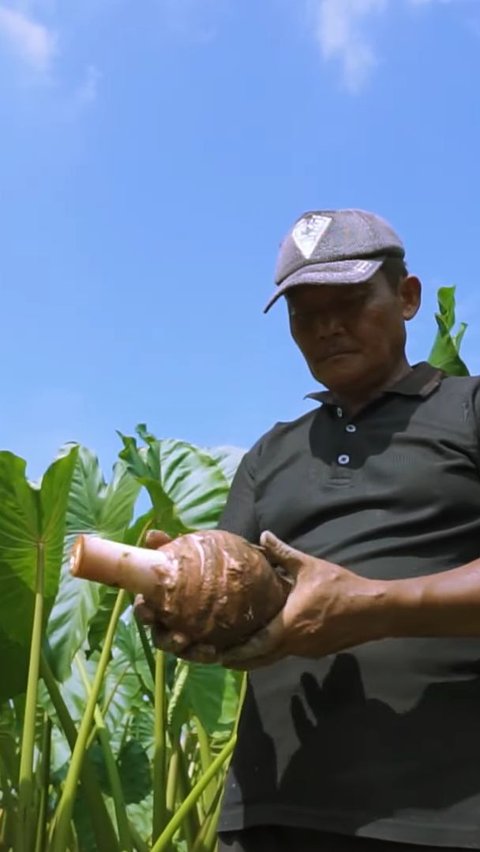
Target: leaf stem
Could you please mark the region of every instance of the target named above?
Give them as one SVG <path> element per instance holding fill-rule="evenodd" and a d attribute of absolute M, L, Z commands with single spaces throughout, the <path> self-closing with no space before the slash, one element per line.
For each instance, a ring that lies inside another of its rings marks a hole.
<path fill-rule="evenodd" d="M 188 850 L 193 847 L 194 840 L 200 829 L 200 822 L 198 808 L 200 801 L 200 797 L 188 812 L 183 823 L 183 830 Z M 184 751 L 180 750 L 179 781 L 179 800 L 184 801 L 189 793 L 191 788 L 188 770 L 187 757 Z"/>
<path fill-rule="evenodd" d="M 111 749 L 108 731 L 100 708 L 96 705 L 94 715 L 97 733 L 103 752 L 113 798 L 119 833 L 120 846 L 123 852 L 133 852 L 129 823 L 127 818 L 125 801 L 117 766 Z M 78 651 L 75 658 L 88 698 L 92 695 L 92 689 L 85 666 Z"/>
<path fill-rule="evenodd" d="M 193 716 L 192 720 L 196 733 L 198 742 L 202 772 L 206 772 L 212 761 L 212 756 L 207 733 L 198 716 Z M 212 783 L 206 788 L 204 797 L 205 803 L 205 808 L 208 810 L 217 788 L 213 780 Z"/>
<path fill-rule="evenodd" d="M 88 755 L 86 753 L 81 772 L 81 780 L 94 833 L 97 847 L 114 852 L 119 852 L 118 842 L 111 819 L 105 804 L 97 777 Z M 61 695 L 58 684 L 45 656 L 42 652 L 41 661 L 41 674 L 71 751 L 73 753 L 77 736 L 77 730 L 66 705 Z"/>
<path fill-rule="evenodd" d="M 165 654 L 157 649 L 155 656 L 155 700 L 154 733 L 153 778 L 153 817 L 152 842 L 155 842 L 165 825 L 166 819 L 166 728 L 167 724 L 166 713 L 166 667 Z"/>
<path fill-rule="evenodd" d="M 178 743 L 172 746 L 169 763 L 166 790 L 166 812 L 169 818 L 175 811 L 175 806 L 177 795 L 179 773 L 181 756 L 180 751 L 180 746 Z"/>
<path fill-rule="evenodd" d="M 135 619 L 136 624 L 148 667 L 153 681 L 155 681 L 156 671 L 156 662 L 143 624 L 137 619 Z"/>
<path fill-rule="evenodd" d="M 41 751 L 42 757 L 41 767 L 39 775 L 40 797 L 40 801 L 37 822 L 37 827 L 35 847 L 35 852 L 46 852 L 47 821 L 48 813 L 48 794 L 50 782 L 51 735 L 52 729 L 52 723 L 46 712 L 44 713 L 43 726 L 42 747 Z"/>
<path fill-rule="evenodd" d="M 125 604 L 126 594 L 122 589 L 118 594 L 108 627 L 103 647 L 90 694 L 80 726 L 69 769 L 66 777 L 63 792 L 57 810 L 50 852 L 65 852 L 68 840 L 70 825 L 77 786 L 85 754 L 87 743 L 95 713 L 95 709 L 109 660 L 117 623 Z"/>
<path fill-rule="evenodd" d="M 236 737 L 234 734 L 219 754 L 213 761 L 206 773 L 202 776 L 181 805 L 160 836 L 157 841 L 153 846 L 151 852 L 165 852 L 171 840 L 190 810 L 194 806 L 196 802 L 210 782 L 227 761 L 232 753 L 236 742 Z"/>
<path fill-rule="evenodd" d="M 192 852 L 212 852 L 216 843 L 217 828 L 222 802 L 223 784 L 219 784 L 217 788 L 216 796 L 212 802 L 209 812 L 205 815 L 205 820 L 200 830 L 192 847 Z"/>
<path fill-rule="evenodd" d="M 42 641 L 44 606 L 44 582 L 45 560 L 44 545 L 42 541 L 37 543 L 36 585 L 33 623 L 30 653 L 23 732 L 22 737 L 19 776 L 19 795 L 17 817 L 16 852 L 30 852 L 31 829 L 35 822 L 32 816 L 33 769 L 37 697 Z"/>

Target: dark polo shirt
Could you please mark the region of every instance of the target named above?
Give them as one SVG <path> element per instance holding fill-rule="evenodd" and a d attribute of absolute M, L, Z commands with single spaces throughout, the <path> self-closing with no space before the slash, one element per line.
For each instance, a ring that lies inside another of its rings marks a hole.
<path fill-rule="evenodd" d="M 410 638 L 375 641 L 324 659 L 289 658 L 251 674 L 224 802 L 220 830 L 227 831 L 254 825 L 279 824 L 410 843 L 480 849 L 480 640 L 457 638 Z M 220 526 L 257 542 L 262 529 L 268 529 L 300 550 L 338 563 L 366 577 L 388 579 L 419 576 L 445 571 L 480 557 L 480 378 L 447 377 L 423 363 L 350 420 L 328 393 L 314 395 L 323 405 L 292 423 L 279 423 L 245 455 L 236 476 Z"/>

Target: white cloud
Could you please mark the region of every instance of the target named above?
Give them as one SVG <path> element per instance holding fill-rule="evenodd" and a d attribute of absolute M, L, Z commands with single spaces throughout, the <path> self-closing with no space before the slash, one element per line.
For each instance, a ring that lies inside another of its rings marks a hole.
<path fill-rule="evenodd" d="M 58 49 L 60 39 L 58 28 L 39 20 L 38 15 L 47 16 L 50 22 L 56 13 L 55 0 L 22 0 L 22 8 L 11 4 L 17 0 L 0 0 L 0 54 L 6 50 L 18 66 L 21 72 L 20 81 L 26 77 L 26 81 L 49 85 L 57 103 L 68 118 L 75 118 L 97 99 L 99 82 L 101 75 L 96 65 L 92 63 L 81 69 L 76 81 L 72 79 L 72 72 L 68 73 L 66 64 L 62 62 L 64 58 Z M 11 78 L 16 81 L 17 74 Z"/>
<path fill-rule="evenodd" d="M 322 56 L 326 61 L 337 60 L 341 65 L 343 81 L 346 87 L 353 93 L 358 92 L 364 85 L 379 60 L 371 35 L 373 15 L 378 16 L 397 5 L 401 0 L 308 0 L 314 15 L 315 36 L 320 48 Z M 404 0 L 405 7 L 415 7 L 441 5 L 466 2 L 463 0 Z"/>
<path fill-rule="evenodd" d="M 23 12 L 0 5 L 0 41 L 7 45 L 11 52 L 30 67 L 34 72 L 44 75 L 49 72 L 56 47 L 56 35 L 45 26 Z"/>
<path fill-rule="evenodd" d="M 343 79 L 348 89 L 353 92 L 358 91 L 364 84 L 371 70 L 377 63 L 377 57 L 363 25 L 373 13 L 382 13 L 386 8 L 388 0 L 319 0 L 315 3 L 316 35 L 324 60 L 338 59 L 342 65 Z"/>

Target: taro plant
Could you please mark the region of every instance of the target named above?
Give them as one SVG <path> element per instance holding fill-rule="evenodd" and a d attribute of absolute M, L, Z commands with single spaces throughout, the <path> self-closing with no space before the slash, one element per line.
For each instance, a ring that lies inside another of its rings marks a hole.
<path fill-rule="evenodd" d="M 455 286 L 439 288 L 437 295 L 438 299 L 438 310 L 435 315 L 437 326 L 437 333 L 428 359 L 431 364 L 442 369 L 448 374 L 461 376 L 470 374 L 467 367 L 460 356 L 460 348 L 467 327 L 466 323 L 462 322 L 457 332 L 453 332 L 456 320 L 455 315 Z"/>
<path fill-rule="evenodd" d="M 242 451 L 228 448 L 205 451 L 179 440 L 158 441 L 140 426 L 137 440 L 122 436 L 123 449 L 110 483 L 105 483 L 96 458 L 84 447 L 68 446 L 36 486 L 25 478 L 25 463 L 9 453 L 0 453 L 0 585 L 0 640 L 4 658 L 0 689 L 0 849 L 21 852 L 112 852 L 174 849 L 207 852 L 216 846 L 216 826 L 225 770 L 234 745 L 242 677 L 219 667 L 189 664 L 152 649 L 149 637 L 133 617 L 128 594 L 71 577 L 68 564 L 73 539 L 80 533 L 93 533 L 119 541 L 140 544 L 147 529 L 158 527 L 171 535 L 215 526 Z M 134 520 L 136 500 L 142 486 L 151 494 L 152 510 Z"/>

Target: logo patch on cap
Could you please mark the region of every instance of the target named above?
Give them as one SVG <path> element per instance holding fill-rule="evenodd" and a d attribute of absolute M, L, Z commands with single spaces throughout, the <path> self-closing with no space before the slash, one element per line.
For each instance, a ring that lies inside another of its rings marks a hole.
<path fill-rule="evenodd" d="M 313 253 L 317 245 L 331 223 L 333 218 L 315 214 L 302 219 L 296 224 L 292 231 L 292 237 L 296 245 L 305 258 L 309 259 Z"/>
<path fill-rule="evenodd" d="M 354 269 L 357 272 L 363 274 L 368 272 L 369 270 L 374 268 L 376 264 L 371 262 L 372 261 L 365 260 L 359 261 L 355 264 Z"/>

